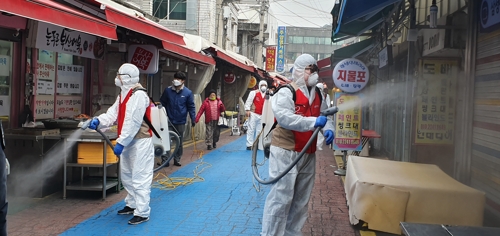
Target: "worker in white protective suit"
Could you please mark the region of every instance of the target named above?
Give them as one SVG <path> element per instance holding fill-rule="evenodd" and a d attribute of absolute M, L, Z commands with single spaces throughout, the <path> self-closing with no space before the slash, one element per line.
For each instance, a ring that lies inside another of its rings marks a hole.
<path fill-rule="evenodd" d="M 318 127 L 323 127 L 326 144 L 332 143 L 334 136 L 334 126 L 332 120 L 320 115 L 320 111 L 328 108 L 316 90 L 316 86 L 318 78 L 316 61 L 310 54 L 303 54 L 296 59 L 292 75 L 292 83 L 293 91 L 287 87 L 280 88 L 271 99 L 272 109 L 278 124 L 273 131 L 270 149 L 269 168 L 269 179 L 275 178 L 285 170 L 291 163 L 295 161 L 307 142 L 312 136 L 313 131 Z M 307 218 L 308 204 L 314 183 L 315 175 L 315 158 L 316 144 L 314 140 L 300 161 L 285 176 L 272 185 L 264 206 L 261 235 L 288 235 L 293 236 L 302 235 L 301 230 Z"/>
<path fill-rule="evenodd" d="M 257 90 L 252 90 L 249 94 L 245 103 L 244 107 L 246 112 L 246 116 L 248 120 L 247 140 L 246 144 L 247 150 L 251 150 L 251 146 L 253 145 L 255 138 L 262 130 L 261 119 L 262 114 L 264 105 L 265 98 L 268 85 L 265 80 L 260 80 Z"/>
<path fill-rule="evenodd" d="M 115 85 L 121 88 L 121 92 L 113 105 L 108 109 L 106 113 L 100 115 L 91 121 L 89 128 L 94 129 L 110 126 L 117 122 L 118 126 L 116 143 L 114 149 L 114 153 L 120 157 L 120 162 L 121 180 L 124 187 L 128 194 L 125 199 L 126 206 L 117 213 L 121 215 L 132 214 L 135 216 L 128 221 L 129 224 L 139 224 L 149 220 L 150 212 L 150 200 L 151 184 L 153 176 L 154 154 L 154 150 L 152 138 L 152 132 L 144 120 L 144 115 L 150 120 L 150 115 L 151 101 L 146 92 L 139 83 L 139 69 L 133 64 L 125 63 L 119 69 L 115 81 Z"/>
<path fill-rule="evenodd" d="M 328 94 L 326 90 L 326 84 L 322 83 L 319 83 L 316 85 L 322 93 L 322 95 L 324 102 L 327 106 L 328 107 L 330 107 L 330 99 Z M 323 150 L 322 145 L 323 147 L 324 137 L 324 136 L 322 132 L 319 132 L 317 138 L 317 149 L 319 150 Z"/>

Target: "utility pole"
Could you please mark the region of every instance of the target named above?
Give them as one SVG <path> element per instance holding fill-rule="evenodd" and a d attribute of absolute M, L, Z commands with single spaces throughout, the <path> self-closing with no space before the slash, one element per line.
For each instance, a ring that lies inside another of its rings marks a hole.
<path fill-rule="evenodd" d="M 268 0 L 262 0 L 260 10 L 259 9 L 260 18 L 259 33 L 257 49 L 255 53 L 255 57 L 256 63 L 259 68 L 263 68 L 262 54 L 264 34 L 264 18 L 267 12 L 268 8 Z"/>

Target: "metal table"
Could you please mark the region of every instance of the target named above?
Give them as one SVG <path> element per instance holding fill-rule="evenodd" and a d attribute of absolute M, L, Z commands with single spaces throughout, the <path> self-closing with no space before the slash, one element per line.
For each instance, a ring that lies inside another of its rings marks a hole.
<path fill-rule="evenodd" d="M 400 226 L 405 236 L 477 236 L 496 236 L 500 235 L 500 228 L 484 227 L 457 226 L 453 226 L 434 224 L 427 224 L 415 223 L 401 222 Z"/>
<path fill-rule="evenodd" d="M 69 190 L 94 191 L 102 191 L 102 199 L 106 199 L 106 190 L 116 187 L 118 193 L 120 190 L 120 173 L 119 162 L 110 164 L 106 163 L 107 159 L 107 147 L 108 145 L 104 138 L 97 132 L 85 131 L 76 131 L 78 132 L 82 132 L 81 135 L 74 135 L 75 131 L 63 132 L 62 131 L 61 136 L 64 140 L 65 148 L 66 152 L 68 149 L 69 142 L 80 142 L 103 143 L 103 164 L 80 164 L 72 162 L 68 163 L 67 159 L 70 155 L 67 151 L 64 163 L 64 174 L 63 195 L 63 199 L 66 199 L 66 191 Z M 84 180 L 83 175 L 83 167 L 98 168 L 103 168 L 103 173 L 102 180 Z M 67 167 L 81 167 L 80 182 L 67 184 Z M 118 165 L 117 172 L 117 180 L 107 180 L 107 167 L 115 164 Z M 117 132 L 104 132 L 104 133 L 108 139 L 113 140 L 117 138 Z"/>

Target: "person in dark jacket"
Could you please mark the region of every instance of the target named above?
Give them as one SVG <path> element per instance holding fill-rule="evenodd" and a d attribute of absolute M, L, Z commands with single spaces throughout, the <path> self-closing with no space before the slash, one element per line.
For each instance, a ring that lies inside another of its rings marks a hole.
<path fill-rule="evenodd" d="M 7 194 L 7 177 L 6 164 L 7 160 L 4 151 L 5 147 L 5 143 L 3 130 L 1 122 L 0 123 L 0 178 L 0 236 L 7 236 L 7 213 L 8 209 Z"/>
<path fill-rule="evenodd" d="M 172 129 L 179 135 L 180 141 L 178 150 L 174 158 L 174 165 L 181 166 L 180 161 L 181 157 L 183 153 L 183 136 L 187 120 L 188 112 L 191 119 L 192 128 L 195 126 L 195 110 L 194 97 L 192 91 L 187 88 L 184 84 L 186 79 L 186 75 L 182 72 L 176 72 L 173 79 L 172 83 L 173 85 L 166 88 L 165 89 L 160 99 L 161 104 L 165 107 L 169 119 L 173 126 Z M 168 162 L 166 166 L 169 166 Z"/>
<path fill-rule="evenodd" d="M 203 113 L 205 114 L 206 134 L 205 143 L 206 141 L 207 149 L 210 150 L 216 147 L 216 143 L 218 142 L 220 134 L 220 128 L 218 125 L 218 119 L 221 113 L 225 111 L 225 107 L 221 100 L 216 96 L 216 91 L 212 89 L 210 92 L 209 97 L 206 98 L 202 104 L 195 119 L 195 123 L 198 123 L 200 118 Z"/>

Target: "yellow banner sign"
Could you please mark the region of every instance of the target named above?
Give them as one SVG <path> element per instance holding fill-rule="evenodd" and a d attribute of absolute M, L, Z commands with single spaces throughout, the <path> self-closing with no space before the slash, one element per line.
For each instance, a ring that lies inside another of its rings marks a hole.
<path fill-rule="evenodd" d="M 456 92 L 456 80 L 458 72 L 458 62 L 454 60 L 438 60 L 426 59 L 421 61 L 420 73 L 417 90 L 417 104 L 415 142 L 417 144 L 453 144 Z"/>

